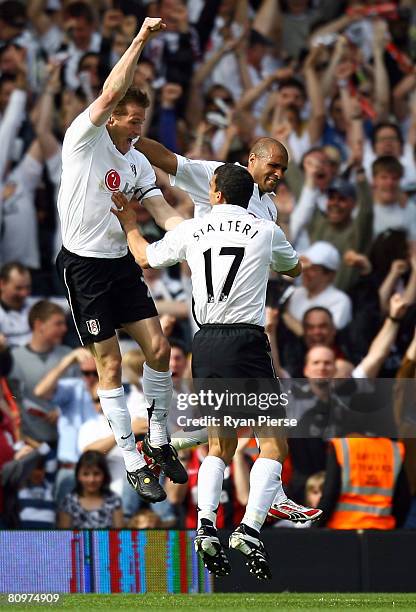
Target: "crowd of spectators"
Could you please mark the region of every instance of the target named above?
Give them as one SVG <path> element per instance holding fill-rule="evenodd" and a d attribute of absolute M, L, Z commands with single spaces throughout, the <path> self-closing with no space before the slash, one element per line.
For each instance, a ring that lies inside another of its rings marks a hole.
<path fill-rule="evenodd" d="M 416 527 L 416 408 L 414 386 L 407 384 L 416 374 L 416 16 L 416 2 L 364 0 L 16 0 L 0 2 L 0 528 L 104 527 L 195 527 L 196 475 L 207 446 L 181 452 L 190 476 L 187 486 L 165 482 L 168 500 L 148 508 L 126 484 L 122 457 L 100 406 L 97 391 L 98 377 L 93 359 L 80 345 L 54 270 L 54 260 L 61 243 L 55 204 L 60 180 L 62 139 L 69 124 L 97 95 L 109 71 L 127 47 L 145 16 L 161 16 L 168 29 L 150 41 L 137 65 L 133 85 L 147 92 L 150 102 L 142 132 L 176 153 L 194 159 L 247 162 L 248 151 L 257 137 L 267 135 L 282 141 L 290 152 L 289 168 L 275 198 L 279 223 L 302 258 L 304 271 L 298 283 L 272 274 L 267 292 L 267 329 L 275 365 L 282 380 L 304 379 L 293 388 L 303 435 L 289 441 L 290 454 L 283 473 L 287 491 L 298 503 L 325 504 L 325 526 L 338 501 L 343 467 L 338 447 L 329 440 L 356 432 L 357 421 L 346 419 L 345 406 L 322 381 L 384 380 L 392 398 L 391 422 L 383 436 L 367 426 L 366 433 L 404 441 L 388 507 L 396 526 Z M 176 266 L 165 271 L 147 270 L 144 274 L 172 347 L 171 366 L 175 389 L 172 415 L 178 393 L 189 390 L 190 343 L 196 328 L 191 315 L 190 282 L 186 266 Z M 243 432 L 235 457 L 226 474 L 217 525 L 231 527 L 237 525 L 247 500 L 249 468 L 257 453 L 250 432 Z M 140 384 L 144 356 L 121 335 L 124 380 L 133 430 L 138 439 L 147 431 L 146 406 Z M 164 196 L 185 218 L 194 215 L 191 196 L 172 184 L 167 174 L 154 168 Z M 155 241 L 163 234 L 144 208 L 138 208 L 137 221 L 147 239 Z M 170 417 L 171 434 L 178 428 Z"/>

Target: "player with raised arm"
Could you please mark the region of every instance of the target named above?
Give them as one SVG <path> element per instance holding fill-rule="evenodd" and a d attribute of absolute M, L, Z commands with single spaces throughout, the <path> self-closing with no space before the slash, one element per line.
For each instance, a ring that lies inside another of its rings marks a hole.
<path fill-rule="evenodd" d="M 135 145 L 137 149 L 144 153 L 151 163 L 159 167 L 170 175 L 171 183 L 189 193 L 193 200 L 195 207 L 194 218 L 203 217 L 211 212 L 209 193 L 210 181 L 215 171 L 224 162 L 188 159 L 171 151 L 158 142 L 142 136 Z M 288 164 L 288 153 L 286 147 L 274 138 L 262 137 L 254 143 L 249 153 L 247 169 L 254 181 L 254 188 L 247 209 L 254 217 L 277 222 L 277 210 L 274 202 L 270 195 L 276 191 L 280 180 L 284 177 Z M 318 519 L 322 511 L 298 504 L 287 498 L 281 486 L 272 505 L 273 517 L 298 522 L 305 522 Z M 185 436 L 172 438 L 172 443 L 177 450 L 193 446 L 207 441 L 207 434 L 205 428 L 191 432 L 187 432 Z M 282 437 L 277 443 L 281 445 L 280 452 L 281 462 L 285 458 L 287 451 L 286 442 Z"/>
<path fill-rule="evenodd" d="M 209 184 L 215 169 L 224 163 L 216 161 L 193 160 L 174 153 L 156 141 L 142 136 L 134 146 L 145 155 L 153 165 L 157 166 L 169 174 L 171 184 L 182 189 L 188 193 L 194 202 L 194 217 L 202 217 L 211 212 L 211 206 L 209 200 Z M 274 138 L 262 137 L 254 143 L 249 153 L 247 169 L 254 179 L 254 188 L 247 210 L 256 217 L 271 220 L 277 222 L 277 211 L 275 203 L 269 194 L 273 195 L 277 188 L 279 180 L 283 178 L 288 166 L 288 153 L 286 147 Z"/>
<path fill-rule="evenodd" d="M 143 279 L 142 272 L 128 251 L 126 237 L 118 221 L 110 212 L 112 194 L 120 189 L 128 199 L 139 199 L 163 229 L 170 229 L 182 220 L 165 201 L 155 183 L 155 174 L 148 160 L 131 145 L 140 134 L 148 101 L 144 93 L 130 88 L 137 61 L 146 42 L 165 27 L 160 18 L 146 18 L 129 47 L 111 71 L 98 98 L 75 119 L 65 134 L 62 153 L 62 177 L 58 200 L 58 209 L 61 225 L 63 246 L 57 260 L 58 271 L 63 282 L 81 344 L 87 347 L 94 356 L 99 376 L 99 396 L 103 411 L 109 422 L 124 459 L 129 483 L 146 500 L 156 503 L 167 496 L 154 474 L 147 466 L 142 454 L 137 450 L 121 382 L 121 355 L 116 333 L 116 328 L 122 328 L 141 346 L 146 358 L 143 379 L 143 388 L 149 407 L 149 436 L 146 442 L 153 458 L 173 482 L 187 482 L 187 475 L 167 437 L 166 422 L 172 395 L 172 383 L 169 368 L 170 346 L 162 333 L 156 308 Z"/>
<path fill-rule="evenodd" d="M 264 330 L 266 289 L 270 266 L 275 270 L 294 277 L 301 273 L 301 265 L 296 254 L 281 229 L 271 221 L 255 218 L 247 211 L 254 184 L 252 177 L 242 166 L 226 164 L 216 168 L 210 182 L 209 198 L 212 205 L 212 212 L 203 218 L 184 221 L 161 240 L 151 245 L 140 235 L 134 221 L 134 215 L 122 194 L 114 194 L 113 199 L 117 207 L 113 212 L 123 225 L 131 252 L 142 267 L 164 267 L 186 260 L 191 270 L 195 314 L 202 327 L 193 339 L 192 356 L 193 379 L 227 379 L 274 378 L 268 343 Z M 260 444 L 260 454 L 251 471 L 249 500 L 242 522 L 230 537 L 230 546 L 245 555 L 251 572 L 262 580 L 271 576 L 266 553 L 259 534 L 270 506 L 281 486 L 282 448 L 285 444 L 284 439 L 259 427 L 256 431 Z M 237 443 L 236 435 L 224 435 L 224 430 L 208 428 L 209 453 L 201 465 L 198 478 L 198 529 L 195 546 L 209 570 L 219 576 L 229 573 L 230 565 L 218 539 L 215 523 L 225 469 L 232 459 Z"/>

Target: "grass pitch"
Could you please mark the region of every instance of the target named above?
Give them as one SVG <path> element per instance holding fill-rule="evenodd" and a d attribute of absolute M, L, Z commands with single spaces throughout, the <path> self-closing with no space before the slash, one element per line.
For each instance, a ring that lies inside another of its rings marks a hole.
<path fill-rule="evenodd" d="M 168 611 L 192 610 L 197 611 L 213 610 L 220 612 L 234 608 L 239 612 L 250 612 L 276 610 L 281 612 L 295 610 L 299 612 L 315 610 L 345 610 L 364 609 L 368 612 L 377 612 L 381 610 L 398 610 L 416 611 L 416 594 L 399 593 L 389 594 L 307 594 L 291 593 L 271 594 L 243 593 L 239 594 L 215 593 L 217 594 L 176 595 L 154 594 L 135 595 L 125 594 L 101 595 L 96 594 L 80 595 L 61 595 L 58 603 L 49 605 L 36 603 L 26 604 L 7 603 L 7 595 L 0 595 L 0 611 L 10 611 L 11 609 L 56 608 L 60 610 L 128 610 L 135 611 L 143 609 L 149 612 L 162 609 Z"/>

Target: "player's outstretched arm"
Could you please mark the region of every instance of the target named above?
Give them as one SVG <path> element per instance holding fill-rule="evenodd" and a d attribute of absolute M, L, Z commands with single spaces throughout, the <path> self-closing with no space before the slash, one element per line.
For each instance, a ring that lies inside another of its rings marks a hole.
<path fill-rule="evenodd" d="M 157 141 L 145 137 L 141 137 L 135 145 L 136 149 L 143 153 L 150 162 L 152 164 L 158 167 L 171 175 L 176 175 L 177 169 L 177 158 L 175 154 Z"/>
<path fill-rule="evenodd" d="M 166 231 L 169 231 L 173 229 L 180 223 L 184 221 L 183 217 L 177 213 L 175 209 L 167 203 L 165 199 L 159 195 L 146 198 L 142 202 L 142 204 L 147 211 L 151 214 L 157 225 Z"/>
<path fill-rule="evenodd" d="M 160 18 L 146 18 L 143 23 L 139 32 L 123 55 L 111 71 L 104 84 L 102 93 L 92 104 L 90 108 L 90 118 L 93 124 L 97 126 L 103 125 L 107 120 L 118 103 L 124 96 L 132 82 L 135 68 L 139 57 L 146 43 L 150 38 L 167 27 Z"/>

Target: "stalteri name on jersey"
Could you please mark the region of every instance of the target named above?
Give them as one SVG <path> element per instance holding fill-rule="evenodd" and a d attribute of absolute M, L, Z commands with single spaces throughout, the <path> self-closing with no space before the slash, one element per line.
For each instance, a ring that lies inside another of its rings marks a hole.
<path fill-rule="evenodd" d="M 203 229 L 202 227 L 193 233 L 193 237 L 198 241 L 200 240 L 201 236 L 204 236 L 210 232 L 239 232 L 247 236 L 251 239 L 255 237 L 258 233 L 258 229 L 253 230 L 252 226 L 239 220 L 230 219 L 219 222 L 221 223 L 216 227 L 209 223 Z"/>

